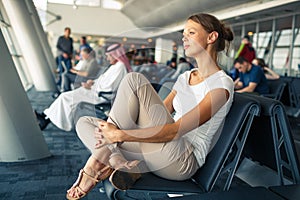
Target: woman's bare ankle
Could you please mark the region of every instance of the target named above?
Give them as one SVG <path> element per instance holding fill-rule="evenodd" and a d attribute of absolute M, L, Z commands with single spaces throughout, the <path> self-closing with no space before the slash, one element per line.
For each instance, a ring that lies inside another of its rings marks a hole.
<path fill-rule="evenodd" d="M 109 164 L 113 167 L 111 168 L 118 169 L 122 167 L 128 162 L 122 155 L 118 154 L 112 154 L 109 160 Z"/>
<path fill-rule="evenodd" d="M 101 162 L 95 158 L 91 156 L 88 160 L 85 166 L 84 167 L 84 168 L 86 172 L 87 173 L 92 176 L 96 176 L 97 173 L 98 175 L 99 170 L 100 172 L 102 168 L 103 169 L 106 165 Z"/>

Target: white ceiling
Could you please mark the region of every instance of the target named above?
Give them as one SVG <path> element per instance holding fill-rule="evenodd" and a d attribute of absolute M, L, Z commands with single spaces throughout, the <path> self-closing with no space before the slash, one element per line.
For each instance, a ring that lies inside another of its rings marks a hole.
<path fill-rule="evenodd" d="M 251 20 L 262 17 L 257 12 L 262 12 L 267 9 L 268 14 L 272 13 L 271 8 L 277 8 L 273 14 L 277 15 L 280 8 L 290 4 L 294 10 L 299 10 L 300 0 L 168 0 L 117 0 L 125 5 L 121 10 L 104 9 L 98 6 L 79 6 L 75 10 L 72 5 L 48 3 L 47 7 L 49 11 L 57 15 L 61 16 L 61 20 L 55 22 L 46 27 L 47 31 L 51 33 L 53 37 L 57 37 L 62 34 L 65 26 L 71 27 L 73 34 L 82 35 L 89 35 L 103 37 L 124 37 L 140 39 L 145 39 L 162 35 L 182 30 L 185 19 L 190 15 L 199 12 L 207 12 L 215 15 L 220 19 L 236 23 L 246 18 L 244 16 L 252 16 Z M 48 21 L 53 20 L 53 16 L 48 15 Z"/>
<path fill-rule="evenodd" d="M 186 1 L 182 0 L 171 0 L 167 1 L 163 0 L 132 0 L 127 2 L 121 10 L 121 12 L 131 19 L 134 24 L 139 27 L 166 27 L 174 24 L 175 25 L 181 23 L 190 15 L 196 13 L 203 12 L 207 12 L 212 13 L 218 11 L 238 5 L 241 5 L 249 2 L 253 2 L 253 0 L 190 0 Z"/>

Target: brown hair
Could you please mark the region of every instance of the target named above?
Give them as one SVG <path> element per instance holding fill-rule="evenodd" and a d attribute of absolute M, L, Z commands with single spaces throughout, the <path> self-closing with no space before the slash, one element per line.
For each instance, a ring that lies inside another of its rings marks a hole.
<path fill-rule="evenodd" d="M 215 17 L 209 14 L 203 13 L 198 13 L 200 14 L 195 14 L 189 17 L 188 20 L 191 20 L 202 25 L 203 28 L 209 33 L 216 31 L 218 34 L 218 38 L 215 44 L 215 48 L 217 52 L 222 51 L 226 48 L 228 50 L 230 43 L 233 39 L 233 34 L 232 30 L 228 27 L 226 27 L 224 23 L 219 20 Z M 227 44 L 226 42 L 227 40 Z"/>
<path fill-rule="evenodd" d="M 258 61 L 258 65 L 263 68 L 266 67 L 268 67 L 265 62 L 264 59 L 260 58 L 253 58 L 256 59 Z"/>
<path fill-rule="evenodd" d="M 71 32 L 71 28 L 69 27 L 65 27 L 64 31 L 69 30 L 67 31 Z"/>

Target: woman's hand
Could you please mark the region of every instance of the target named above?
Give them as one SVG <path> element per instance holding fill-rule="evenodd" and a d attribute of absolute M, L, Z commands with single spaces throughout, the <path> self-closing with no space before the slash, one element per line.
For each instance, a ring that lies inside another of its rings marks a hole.
<path fill-rule="evenodd" d="M 99 127 L 95 128 L 95 132 L 94 134 L 97 141 L 95 148 L 99 148 L 105 144 L 109 144 L 119 142 L 117 133 L 115 131 L 119 129 L 113 124 L 102 120 L 98 122 L 98 126 Z"/>
<path fill-rule="evenodd" d="M 103 146 L 103 145 L 111 143 L 112 142 L 110 142 L 105 138 L 104 137 L 100 128 L 98 127 L 96 127 L 94 132 L 94 136 L 97 141 L 95 145 L 95 149 L 97 149 Z"/>

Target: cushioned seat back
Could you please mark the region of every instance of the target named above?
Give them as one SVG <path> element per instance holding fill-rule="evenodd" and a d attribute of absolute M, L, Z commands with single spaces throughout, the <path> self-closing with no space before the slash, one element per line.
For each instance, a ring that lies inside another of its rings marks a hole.
<path fill-rule="evenodd" d="M 230 153 L 232 147 L 239 136 L 238 133 L 243 133 L 243 129 L 248 129 L 247 125 L 251 124 L 254 115 L 258 115 L 259 109 L 258 102 L 246 95 L 235 93 L 233 104 L 225 120 L 224 126 L 221 133 L 220 137 L 216 144 L 207 157 L 206 162 L 198 171 L 193 177 L 194 180 L 202 186 L 205 191 L 210 191 L 214 184 L 224 165 L 226 160 Z"/>
<path fill-rule="evenodd" d="M 290 77 L 281 76 L 280 79 L 286 83 L 286 87 L 285 87 L 280 100 L 284 105 L 288 106 L 292 106 L 293 102 L 292 102 L 293 100 L 291 87 L 291 83 L 293 79 L 294 78 Z"/>
<path fill-rule="evenodd" d="M 295 99 L 296 103 L 295 103 L 297 108 L 300 108 L 300 78 L 296 77 L 294 77 L 291 83 L 292 91 L 295 96 Z"/>
<path fill-rule="evenodd" d="M 284 90 L 285 86 L 286 88 L 286 83 L 285 81 L 281 79 L 276 79 L 278 80 L 269 80 L 267 81 L 269 88 L 269 95 L 265 95 L 268 97 L 270 97 L 277 100 L 280 100 L 283 94 Z"/>

